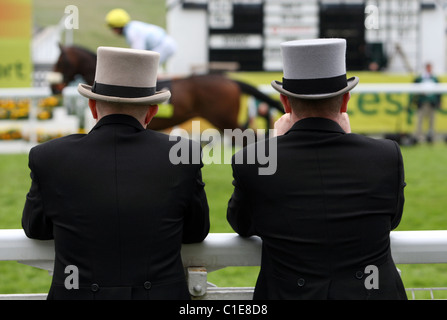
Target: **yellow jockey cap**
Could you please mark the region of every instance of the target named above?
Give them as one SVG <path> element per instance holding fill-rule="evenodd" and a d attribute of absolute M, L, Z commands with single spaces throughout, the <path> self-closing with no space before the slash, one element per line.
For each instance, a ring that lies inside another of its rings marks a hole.
<path fill-rule="evenodd" d="M 131 19 L 129 15 L 125 10 L 118 8 L 110 11 L 106 16 L 106 23 L 111 27 L 117 28 L 121 28 L 125 26 Z"/>

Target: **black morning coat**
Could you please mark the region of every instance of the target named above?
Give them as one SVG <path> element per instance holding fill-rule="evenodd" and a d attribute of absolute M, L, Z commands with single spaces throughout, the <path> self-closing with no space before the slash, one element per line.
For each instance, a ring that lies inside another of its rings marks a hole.
<path fill-rule="evenodd" d="M 27 236 L 36 239 L 55 239 L 55 260 L 54 273 L 48 299 L 190 299 L 180 253 L 182 243 L 201 242 L 209 233 L 209 211 L 201 173 L 202 163 L 172 165 L 169 156 L 171 148 L 178 141 L 169 141 L 168 135 L 144 129 L 135 118 L 124 115 L 110 115 L 101 119 L 89 134 L 79 134 L 71 135 L 36 146 L 30 151 L 29 160 L 32 182 L 23 211 L 22 226 Z M 79 288 L 74 288 L 75 276 L 73 266 L 78 270 Z M 190 148 L 193 142 L 186 141 Z"/>
<path fill-rule="evenodd" d="M 277 138 L 277 172 L 272 175 L 259 175 L 258 164 L 236 164 L 233 156 L 234 192 L 229 202 L 227 217 L 234 230 L 243 236 L 258 235 L 262 240 L 262 261 L 254 295 L 254 299 L 406 299 L 405 289 L 392 258 L 390 250 L 390 231 L 397 227 L 401 219 L 404 201 L 404 171 L 402 155 L 398 145 L 395 141 L 374 139 L 356 134 L 346 134 L 336 122 L 322 118 L 309 118 L 296 122 L 286 134 Z M 245 158 L 256 148 L 254 144 L 241 151 Z"/>

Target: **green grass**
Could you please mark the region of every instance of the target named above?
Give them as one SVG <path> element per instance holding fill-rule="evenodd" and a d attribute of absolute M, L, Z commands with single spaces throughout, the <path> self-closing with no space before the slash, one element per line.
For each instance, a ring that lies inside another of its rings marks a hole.
<path fill-rule="evenodd" d="M 415 147 L 403 147 L 402 150 L 405 165 L 407 186 L 405 190 L 406 197 L 404 215 L 398 230 L 432 230 L 447 229 L 447 216 L 446 212 L 447 204 L 447 186 L 445 182 L 447 175 L 447 169 L 445 165 L 447 162 L 447 152 L 446 145 L 441 143 L 433 145 L 422 145 Z"/>
<path fill-rule="evenodd" d="M 403 152 L 407 186 L 405 190 L 405 205 L 402 220 L 397 230 L 447 230 L 447 216 L 446 212 L 447 204 L 447 196 L 446 198 L 447 186 L 444 179 L 447 177 L 447 168 L 445 164 L 447 160 L 447 149 L 445 144 L 440 143 L 433 145 L 422 145 L 414 147 L 402 147 Z M 405 286 L 415 288 L 440 287 L 447 287 L 447 264 L 441 264 L 421 265 L 416 264 L 412 265 L 397 265 L 402 272 L 402 276 Z M 435 292 L 435 297 L 447 298 L 447 292 Z M 425 298 L 429 298 L 428 294 L 418 292 L 415 297 Z"/>
<path fill-rule="evenodd" d="M 28 160 L 26 155 L 0 155 L 0 181 L 2 181 L 2 185 L 0 187 L 0 228 L 21 228 L 20 221 L 17 216 L 20 204 L 23 205 L 28 187 L 29 173 L 27 169 Z"/>
<path fill-rule="evenodd" d="M 233 230 L 226 221 L 226 210 L 228 201 L 232 193 L 233 185 L 232 187 L 231 180 L 232 174 L 231 165 L 227 164 L 222 164 L 220 165 L 205 165 L 202 172 L 204 181 L 206 185 L 206 191 L 210 209 L 210 216 L 212 220 L 210 232 L 222 233 L 233 232 Z"/>
<path fill-rule="evenodd" d="M 447 175 L 447 147 L 442 143 L 431 145 L 420 145 L 412 147 L 402 147 L 405 165 L 407 186 L 405 192 L 406 200 L 402 221 L 397 230 L 447 230 L 447 215 L 444 210 L 447 206 L 446 188 L 444 180 Z M 0 229 L 21 228 L 20 221 L 26 193 L 29 187 L 29 171 L 27 167 L 27 155 L 0 155 L 0 178 L 3 183 L 0 186 Z M 231 166 L 226 164 L 213 164 L 203 167 L 203 178 L 206 184 L 206 189 L 210 207 L 211 232 L 233 232 L 226 220 L 226 212 L 227 204 L 232 192 L 232 177 Z M 51 279 L 47 272 L 13 262 L 0 262 L 0 293 L 28 293 L 47 292 Z M 443 264 L 423 265 L 399 265 L 405 286 L 409 288 L 418 287 L 447 287 L 447 265 Z M 219 286 L 254 286 L 259 268 L 255 267 L 231 267 L 210 273 L 208 277 L 209 281 Z M 418 293 L 417 297 L 427 297 L 427 293 Z"/>
<path fill-rule="evenodd" d="M 2 183 L 0 186 L 0 229 L 16 229 L 21 228 L 21 214 L 25 200 L 25 196 L 28 190 L 30 181 L 29 172 L 27 165 L 27 155 L 0 155 L 0 180 Z M 0 293 L 40 293 L 48 291 L 51 279 L 47 271 L 41 270 L 9 261 L 0 261 Z"/>

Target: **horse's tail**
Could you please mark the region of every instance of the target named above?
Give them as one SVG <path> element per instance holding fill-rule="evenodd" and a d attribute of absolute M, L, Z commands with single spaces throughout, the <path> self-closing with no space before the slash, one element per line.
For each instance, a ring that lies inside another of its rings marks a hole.
<path fill-rule="evenodd" d="M 279 101 L 272 98 L 266 94 L 265 94 L 253 86 L 244 82 L 238 80 L 232 79 L 235 83 L 237 83 L 243 93 L 250 95 L 254 97 L 259 100 L 268 104 L 270 108 L 274 108 L 278 110 L 282 113 L 284 113 L 284 110 L 282 105 Z"/>

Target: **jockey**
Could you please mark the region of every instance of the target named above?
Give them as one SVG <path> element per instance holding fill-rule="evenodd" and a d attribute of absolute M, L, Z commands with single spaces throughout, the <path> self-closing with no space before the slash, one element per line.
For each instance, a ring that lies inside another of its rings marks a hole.
<path fill-rule="evenodd" d="M 165 30 L 158 26 L 138 21 L 131 20 L 131 18 L 125 10 L 117 8 L 110 11 L 106 16 L 106 23 L 116 34 L 124 36 L 131 48 L 136 49 L 150 50 L 160 53 L 160 65 L 162 65 L 176 52 L 176 44 L 173 38 L 167 34 Z"/>

